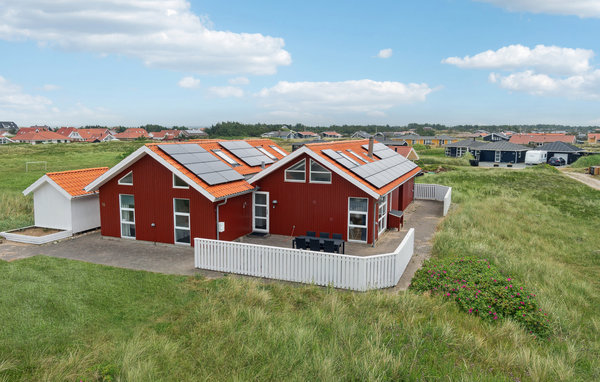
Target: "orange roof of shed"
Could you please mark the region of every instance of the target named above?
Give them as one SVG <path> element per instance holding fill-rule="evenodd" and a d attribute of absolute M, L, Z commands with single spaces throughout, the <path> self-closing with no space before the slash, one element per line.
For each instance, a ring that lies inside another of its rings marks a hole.
<path fill-rule="evenodd" d="M 108 171 L 108 167 L 101 167 L 99 168 L 93 168 L 47 173 L 46 175 L 59 186 L 72 196 L 74 197 L 96 193 L 94 192 L 86 192 L 83 188 L 107 171 Z"/>

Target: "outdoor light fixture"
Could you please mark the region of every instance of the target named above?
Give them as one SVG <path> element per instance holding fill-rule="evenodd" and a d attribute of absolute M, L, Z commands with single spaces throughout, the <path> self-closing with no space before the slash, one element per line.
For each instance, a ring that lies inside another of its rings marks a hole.
<path fill-rule="evenodd" d="M 277 200 L 273 200 L 272 202 L 273 206 L 274 209 L 275 207 L 278 203 L 278 201 Z"/>

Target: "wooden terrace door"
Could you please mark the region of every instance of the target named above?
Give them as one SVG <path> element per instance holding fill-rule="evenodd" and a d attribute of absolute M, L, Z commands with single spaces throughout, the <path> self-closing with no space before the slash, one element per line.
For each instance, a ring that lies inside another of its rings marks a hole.
<path fill-rule="evenodd" d="M 258 192 L 258 191 L 253 194 L 253 232 L 265 233 L 269 232 L 269 192 Z"/>

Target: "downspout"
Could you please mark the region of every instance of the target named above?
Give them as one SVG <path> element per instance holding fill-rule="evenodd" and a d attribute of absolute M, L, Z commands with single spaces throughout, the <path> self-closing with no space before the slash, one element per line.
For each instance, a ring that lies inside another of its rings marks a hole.
<path fill-rule="evenodd" d="M 373 231 L 372 236 L 373 234 L 373 242 L 372 247 L 375 247 L 376 241 L 375 236 L 376 232 L 378 233 L 377 227 L 378 221 L 378 200 L 375 200 L 374 202 L 373 225 Z"/>
<path fill-rule="evenodd" d="M 225 198 L 224 202 L 221 203 L 216 205 L 216 240 L 219 240 L 220 235 L 219 228 L 219 207 L 224 205 L 227 204 L 228 198 Z"/>

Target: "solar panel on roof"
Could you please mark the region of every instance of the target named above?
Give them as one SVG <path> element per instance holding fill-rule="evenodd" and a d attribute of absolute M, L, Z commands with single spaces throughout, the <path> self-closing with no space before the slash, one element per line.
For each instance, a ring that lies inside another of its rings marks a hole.
<path fill-rule="evenodd" d="M 274 160 L 270 158 L 245 141 L 223 141 L 218 143 L 237 157 L 244 161 L 247 165 L 251 167 L 260 166 L 264 163 L 265 164 L 270 164 L 274 163 Z"/>
<path fill-rule="evenodd" d="M 380 188 L 388 184 L 417 167 L 416 164 L 398 154 L 395 153 L 395 155 L 351 169 L 351 171 L 374 186 Z"/>
<path fill-rule="evenodd" d="M 356 167 L 356 162 L 352 162 L 345 158 L 337 152 L 333 150 L 329 149 L 322 150 L 322 154 L 323 153 L 338 163 L 346 168 L 350 169 Z"/>
<path fill-rule="evenodd" d="M 159 145 L 158 147 L 191 172 L 210 185 L 220 184 L 244 179 L 244 177 L 226 164 L 198 145 L 196 144 L 172 144 L 170 145 Z"/>
<path fill-rule="evenodd" d="M 381 159 L 387 158 L 395 155 L 397 153 L 391 149 L 384 144 L 378 142 L 373 145 L 373 154 L 380 158 Z M 366 150 L 368 150 L 368 145 L 366 144 L 361 146 Z"/>

